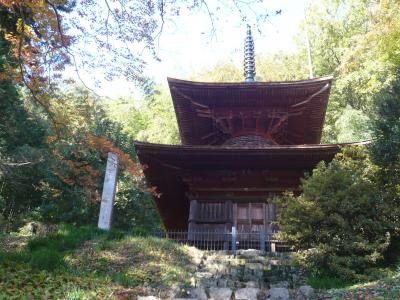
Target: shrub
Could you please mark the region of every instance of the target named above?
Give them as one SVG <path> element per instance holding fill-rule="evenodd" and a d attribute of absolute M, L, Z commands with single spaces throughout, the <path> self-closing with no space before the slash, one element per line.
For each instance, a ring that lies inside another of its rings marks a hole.
<path fill-rule="evenodd" d="M 385 202 L 391 206 L 391 219 L 393 223 L 397 223 L 400 218 L 400 121 L 400 67 L 396 73 L 392 81 L 379 93 L 374 96 L 374 117 L 372 120 L 372 129 L 374 141 L 369 148 L 372 161 L 379 167 L 378 180 L 385 198 Z M 400 236 L 400 227 L 397 225 L 397 236 Z M 396 251 L 397 249 L 390 249 Z"/>
<path fill-rule="evenodd" d="M 390 208 L 385 203 L 374 178 L 378 168 L 371 163 L 365 149 L 356 147 L 345 149 L 335 157 L 331 163 L 327 164 L 323 162 L 319 163 L 311 176 L 303 180 L 301 184 L 302 194 L 298 196 L 289 193 L 274 200 L 280 206 L 280 214 L 278 220 L 281 238 L 289 242 L 297 252 L 297 262 L 309 267 L 314 276 L 325 276 L 354 281 L 364 279 L 369 270 L 382 261 L 383 255 L 389 246 L 393 227 L 389 220 Z"/>

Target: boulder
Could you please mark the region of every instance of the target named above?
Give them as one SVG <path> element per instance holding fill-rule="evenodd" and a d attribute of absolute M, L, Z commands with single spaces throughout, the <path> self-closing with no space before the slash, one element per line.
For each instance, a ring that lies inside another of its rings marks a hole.
<path fill-rule="evenodd" d="M 257 300 L 257 297 L 260 291 L 260 289 L 256 288 L 240 288 L 242 289 L 238 289 L 235 293 L 235 300 Z"/>
<path fill-rule="evenodd" d="M 270 285 L 271 288 L 289 288 L 289 282 L 287 281 L 282 281 L 278 282 L 271 284 Z"/>
<path fill-rule="evenodd" d="M 255 281 L 249 281 L 245 283 L 247 289 L 248 288 L 255 288 L 259 287 L 259 284 Z"/>
<path fill-rule="evenodd" d="M 259 250 L 252 249 L 248 249 L 246 250 L 240 250 L 238 251 L 240 256 L 240 257 L 247 258 L 251 258 L 259 256 L 260 252 Z"/>
<path fill-rule="evenodd" d="M 189 294 L 191 298 L 194 298 L 200 300 L 207 300 L 208 298 L 204 289 L 205 288 L 198 287 L 200 288 L 193 288 L 189 290 Z"/>
<path fill-rule="evenodd" d="M 272 300 L 289 300 L 289 292 L 287 288 L 271 288 L 269 291 L 269 299 Z"/>
<path fill-rule="evenodd" d="M 232 295 L 232 290 L 228 288 L 210 288 L 209 291 L 209 297 L 215 300 L 230 300 Z"/>
<path fill-rule="evenodd" d="M 315 292 L 313 288 L 312 287 L 308 285 L 304 285 L 299 288 L 297 292 L 298 298 L 304 300 L 311 300 L 316 298 Z"/>

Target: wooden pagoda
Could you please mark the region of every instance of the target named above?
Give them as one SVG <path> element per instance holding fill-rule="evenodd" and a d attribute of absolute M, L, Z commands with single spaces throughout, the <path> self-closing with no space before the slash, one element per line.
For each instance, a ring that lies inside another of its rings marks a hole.
<path fill-rule="evenodd" d="M 286 82 L 256 82 L 251 79 L 254 74 L 254 57 L 245 61 L 246 81 L 238 83 L 211 83 L 187 81 L 168 78 L 169 85 L 179 127 L 182 145 L 164 145 L 140 142 L 134 143 L 141 163 L 147 166 L 144 172 L 149 185 L 156 187 L 161 196 L 155 199 L 162 220 L 167 230 L 208 230 L 229 231 L 234 225 L 238 230 L 257 231 L 263 226 L 266 232 L 272 232 L 276 229 L 273 223 L 276 217 L 276 207 L 268 201 L 272 197 L 285 191 L 299 191 L 300 178 L 307 172 L 311 172 L 319 161 L 330 161 L 340 149 L 341 145 L 321 145 L 320 140 L 332 81 L 332 77 Z"/>

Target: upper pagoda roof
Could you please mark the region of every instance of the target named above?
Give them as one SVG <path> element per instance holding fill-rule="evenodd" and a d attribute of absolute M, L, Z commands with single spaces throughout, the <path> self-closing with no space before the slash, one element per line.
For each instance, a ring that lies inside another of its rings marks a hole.
<path fill-rule="evenodd" d="M 249 135 L 259 135 L 274 144 L 285 145 L 320 144 L 321 135 L 333 76 L 307 80 L 284 82 L 255 82 L 219 83 L 197 82 L 168 78 L 170 90 L 173 101 L 179 127 L 182 143 L 186 145 L 221 145 L 233 138 Z"/>

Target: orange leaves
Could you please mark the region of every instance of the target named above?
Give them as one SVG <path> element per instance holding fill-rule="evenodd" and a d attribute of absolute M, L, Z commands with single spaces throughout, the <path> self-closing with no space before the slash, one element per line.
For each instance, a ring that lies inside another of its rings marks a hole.
<path fill-rule="evenodd" d="M 129 154 L 127 154 L 117 147 L 114 146 L 110 141 L 103 137 L 99 137 L 89 133 L 86 136 L 86 142 L 89 147 L 96 150 L 101 152 L 105 158 L 108 152 L 112 152 L 118 156 L 120 166 L 125 170 L 139 183 L 139 187 L 142 192 L 146 192 L 151 194 L 156 197 L 160 197 L 162 195 L 157 192 L 157 188 L 153 186 L 154 187 L 149 187 L 145 186 L 141 179 L 143 179 L 143 171 L 146 167 L 132 160 Z"/>
<path fill-rule="evenodd" d="M 64 99 L 58 92 L 57 85 L 63 80 L 62 73 L 66 65 L 70 64 L 76 60 L 68 47 L 75 41 L 74 37 L 68 36 L 62 18 L 68 10 L 64 9 L 68 4 L 62 0 L 0 0 L 0 5 L 7 10 L 9 23 L 3 25 L 1 29 L 9 46 L 7 65 L 0 67 L 0 79 L 11 79 L 17 84 L 25 86 L 31 95 L 31 100 L 40 106 L 51 122 L 50 135 L 47 140 L 56 161 L 54 168 L 54 174 L 63 182 L 69 186 L 78 185 L 83 186 L 87 195 L 88 199 L 99 199 L 98 194 L 100 189 L 101 175 L 103 170 L 98 158 L 98 152 L 105 156 L 107 152 L 113 152 L 118 155 L 121 167 L 127 171 L 134 179 L 140 182 L 142 178 L 142 166 L 107 139 L 90 133 L 96 116 L 96 109 L 93 104 L 85 99 L 90 97 L 82 92 Z M 63 15 L 57 11 L 63 6 Z M 88 6 L 97 6 L 94 1 Z M 155 194 L 155 189 L 147 190 Z M 67 24 L 72 27 L 73 23 Z"/>
<path fill-rule="evenodd" d="M 51 92 L 52 87 L 49 82 L 56 83 L 54 79 L 58 79 L 65 66 L 71 62 L 68 46 L 71 44 L 71 38 L 64 33 L 62 19 L 57 10 L 59 5 L 63 5 L 65 1 L 54 1 L 54 5 L 51 1 L 39 0 L 22 0 L 18 1 L 0 0 L 0 5 L 7 8 L 8 18 L 11 22 L 2 24 L 2 29 L 4 36 L 10 47 L 11 61 L 4 72 L 18 84 L 25 85 L 31 93 L 33 100 L 43 107 L 47 114 L 51 113 L 50 103 L 48 97 Z"/>
<path fill-rule="evenodd" d="M 88 133 L 86 136 L 86 142 L 88 146 L 95 150 L 100 151 L 105 157 L 108 152 L 113 152 L 118 156 L 120 164 L 125 170 L 129 172 L 132 177 L 137 178 L 142 177 L 142 166 L 131 159 L 130 155 L 126 154 L 121 150 L 113 145 L 110 141 L 103 137 L 98 137 Z"/>
<path fill-rule="evenodd" d="M 75 183 L 75 181 L 71 179 L 67 178 L 63 175 L 58 172 L 54 172 L 53 174 L 58 177 L 61 181 L 70 186 L 74 185 Z"/>

